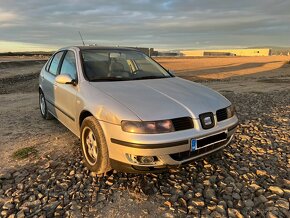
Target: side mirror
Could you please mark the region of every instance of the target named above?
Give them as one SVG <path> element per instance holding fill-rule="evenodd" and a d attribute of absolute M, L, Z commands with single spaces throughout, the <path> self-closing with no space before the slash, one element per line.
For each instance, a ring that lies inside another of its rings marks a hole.
<path fill-rule="evenodd" d="M 55 80 L 57 83 L 64 84 L 70 84 L 75 85 L 75 80 L 72 79 L 69 75 L 65 74 L 60 74 L 62 75 L 58 75 Z"/>
<path fill-rule="evenodd" d="M 171 76 L 176 76 L 175 73 L 175 71 L 169 70 L 168 69 L 169 74 L 173 75 Z"/>

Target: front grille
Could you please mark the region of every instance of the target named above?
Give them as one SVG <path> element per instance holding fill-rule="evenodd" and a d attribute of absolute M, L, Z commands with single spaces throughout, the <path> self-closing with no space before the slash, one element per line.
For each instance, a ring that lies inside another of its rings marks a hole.
<path fill-rule="evenodd" d="M 173 124 L 175 131 L 179 131 L 183 130 L 190 129 L 194 128 L 194 126 L 192 118 L 188 117 L 184 117 L 180 118 L 176 118 L 171 120 Z"/>
<path fill-rule="evenodd" d="M 181 161 L 195 157 L 199 156 L 200 155 L 205 154 L 211 151 L 212 150 L 220 148 L 224 146 L 230 139 L 228 137 L 226 141 L 219 142 L 203 148 L 193 151 L 188 151 L 171 154 L 169 156 L 176 161 Z"/>
<path fill-rule="evenodd" d="M 217 121 L 219 122 L 224 120 L 228 118 L 227 113 L 227 109 L 225 108 L 221 109 L 216 111 Z"/>

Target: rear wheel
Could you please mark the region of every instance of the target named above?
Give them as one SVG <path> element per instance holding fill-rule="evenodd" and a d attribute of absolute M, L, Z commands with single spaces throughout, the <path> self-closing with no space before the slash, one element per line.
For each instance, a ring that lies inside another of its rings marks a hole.
<path fill-rule="evenodd" d="M 85 118 L 81 126 L 81 136 L 82 152 L 84 160 L 84 163 L 87 168 L 93 172 L 97 174 L 101 174 L 105 173 L 111 169 L 109 161 L 109 157 L 108 150 L 104 134 L 100 125 L 96 119 L 94 117 L 90 116 L 90 117 Z"/>
<path fill-rule="evenodd" d="M 47 120 L 53 119 L 53 117 L 49 112 L 47 109 L 46 100 L 44 95 L 42 91 L 40 89 L 39 96 L 39 106 L 42 117 Z"/>

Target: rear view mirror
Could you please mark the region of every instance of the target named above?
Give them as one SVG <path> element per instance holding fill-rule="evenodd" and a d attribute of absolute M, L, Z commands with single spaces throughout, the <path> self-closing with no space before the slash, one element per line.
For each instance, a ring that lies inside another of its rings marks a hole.
<path fill-rule="evenodd" d="M 119 53 L 111 53 L 109 54 L 110 58 L 118 58 L 122 55 Z"/>
<path fill-rule="evenodd" d="M 65 74 L 60 74 L 62 75 L 58 75 L 55 80 L 57 83 L 62 84 L 71 84 L 75 85 L 75 82 L 69 75 Z"/>

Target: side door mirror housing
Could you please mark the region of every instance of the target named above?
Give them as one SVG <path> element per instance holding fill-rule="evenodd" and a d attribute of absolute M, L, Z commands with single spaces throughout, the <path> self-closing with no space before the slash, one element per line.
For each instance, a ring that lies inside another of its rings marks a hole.
<path fill-rule="evenodd" d="M 70 76 L 71 75 L 65 74 L 60 74 L 62 75 L 58 75 L 55 80 L 57 83 L 62 84 L 69 84 L 76 85 L 75 79 L 74 81 Z"/>

